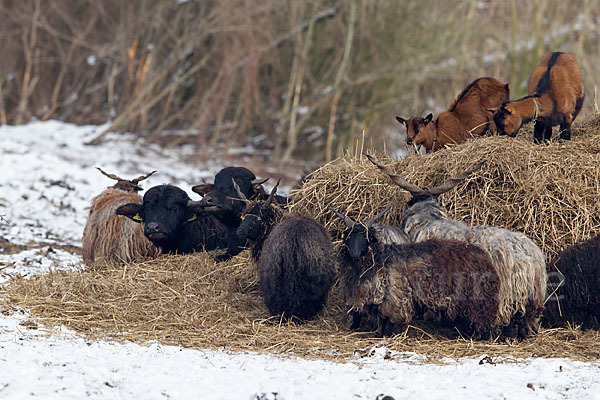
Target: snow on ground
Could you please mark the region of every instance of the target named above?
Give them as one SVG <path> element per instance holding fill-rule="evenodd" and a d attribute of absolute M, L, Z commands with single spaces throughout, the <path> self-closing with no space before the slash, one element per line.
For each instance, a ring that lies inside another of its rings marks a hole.
<path fill-rule="evenodd" d="M 321 399 L 375 399 L 381 392 L 398 399 L 410 397 L 438 399 L 472 398 L 507 399 L 600 399 L 600 362 L 586 363 L 563 359 L 504 360 L 496 364 L 479 364 L 479 359 L 446 360 L 444 365 L 427 364 L 422 356 L 394 358 L 384 357 L 385 349 L 374 350 L 371 356 L 344 364 L 251 354 L 192 350 L 150 343 L 146 346 L 98 341 L 88 341 L 65 329 L 50 330 L 30 324 L 31 317 L 25 312 L 0 317 L 0 399 L 43 398 L 48 399 L 116 398 L 173 399 L 260 399 L 264 400 Z M 16 127 L 0 126 L 0 241 L 16 245 L 14 254 L 0 251 L 0 280 L 4 281 L 13 274 L 30 275 L 56 269 L 82 268 L 80 257 L 68 251 L 68 245 L 79 246 L 90 199 L 114 183 L 94 169 L 96 165 L 125 178 L 136 177 L 157 168 L 157 173 L 141 184 L 146 188 L 163 183 L 174 183 L 189 191 L 190 186 L 212 177 L 223 166 L 218 163 L 198 164 L 190 161 L 191 148 L 163 151 L 156 147 L 136 143 L 131 135 L 111 135 L 103 145 L 93 147 L 83 144 L 103 130 L 102 126 L 76 126 L 49 120 Z"/>

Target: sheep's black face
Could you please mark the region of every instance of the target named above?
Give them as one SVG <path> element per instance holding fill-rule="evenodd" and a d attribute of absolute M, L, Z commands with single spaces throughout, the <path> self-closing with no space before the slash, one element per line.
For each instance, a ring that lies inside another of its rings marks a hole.
<path fill-rule="evenodd" d="M 356 223 L 351 227 L 347 229 L 343 232 L 342 237 L 345 246 L 350 256 L 354 260 L 358 260 L 365 255 L 368 251 L 369 242 L 368 233 L 368 228 L 362 224 Z"/>
<path fill-rule="evenodd" d="M 256 241 L 264 233 L 266 228 L 274 225 L 277 215 L 273 205 L 265 207 L 263 202 L 257 202 L 255 203 L 251 203 L 244 211 L 241 218 L 241 222 L 236 232 L 237 236 L 242 243 L 246 241 Z"/>
<path fill-rule="evenodd" d="M 251 241 L 256 241 L 260 236 L 263 231 L 263 222 L 260 216 L 261 212 L 261 208 L 259 204 L 254 204 L 247 208 L 242 215 L 240 224 L 237 229 L 236 234 L 238 238 L 242 243 L 248 240 Z"/>
<path fill-rule="evenodd" d="M 153 244 L 164 249 L 169 249 L 172 247 L 176 247 L 182 225 L 195 217 L 196 207 L 188 207 L 189 196 L 182 190 L 174 186 L 168 185 L 151 187 L 144 195 L 142 204 L 127 204 L 120 207 L 115 211 L 119 215 L 124 215 L 135 221 L 144 223 L 144 234 Z"/>

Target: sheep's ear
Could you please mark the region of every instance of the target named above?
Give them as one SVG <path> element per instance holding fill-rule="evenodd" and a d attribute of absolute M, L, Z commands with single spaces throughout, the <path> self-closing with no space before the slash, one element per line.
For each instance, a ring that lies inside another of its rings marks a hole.
<path fill-rule="evenodd" d="M 508 114 L 512 114 L 512 111 L 507 108 L 503 106 L 502 105 L 501 109 L 504 113 Z"/>
<path fill-rule="evenodd" d="M 407 120 L 401 117 L 397 116 L 396 115 L 396 120 L 406 127 L 407 127 Z"/>
<path fill-rule="evenodd" d="M 426 124 L 432 121 L 433 117 L 432 113 L 429 113 L 423 120 L 425 124 Z"/>
<path fill-rule="evenodd" d="M 186 222 L 191 222 L 197 219 L 197 214 L 201 212 L 203 207 L 202 202 L 203 201 L 188 201 L 184 218 L 185 218 Z"/>
<path fill-rule="evenodd" d="M 203 197 L 211 191 L 213 186 L 212 184 L 200 184 L 192 187 L 192 191 L 198 194 Z"/>
<path fill-rule="evenodd" d="M 138 223 L 143 222 L 143 218 L 140 216 L 141 206 L 140 204 L 132 203 L 128 203 L 117 208 L 116 213 L 118 215 L 123 215 L 129 218 Z"/>
<path fill-rule="evenodd" d="M 493 107 L 495 108 L 487 108 L 487 111 L 493 114 L 495 114 L 498 109 L 500 108 L 497 107 Z"/>

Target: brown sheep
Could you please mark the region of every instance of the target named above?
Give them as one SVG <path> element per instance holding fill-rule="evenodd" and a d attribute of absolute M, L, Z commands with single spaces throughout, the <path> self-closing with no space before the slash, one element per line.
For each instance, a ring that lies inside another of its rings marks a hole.
<path fill-rule="evenodd" d="M 101 258 L 121 262 L 128 262 L 142 258 L 155 257 L 160 254 L 159 249 L 152 244 L 144 235 L 142 225 L 116 215 L 115 211 L 119 206 L 129 203 L 141 203 L 141 197 L 136 193 L 142 189 L 137 184 L 156 172 L 131 180 L 126 180 L 105 172 L 98 168 L 102 174 L 118 181 L 115 185 L 108 188 L 99 195 L 93 198 L 91 204 L 87 222 L 82 236 L 82 251 L 84 263 L 90 264 Z"/>
<path fill-rule="evenodd" d="M 571 125 L 581 110 L 585 96 L 581 73 L 576 58 L 573 54 L 557 52 L 544 55 L 530 77 L 528 83 L 527 96 L 517 100 L 504 102 L 499 107 L 488 110 L 494 113 L 494 121 L 500 134 L 514 137 L 522 125 L 531 121 L 535 121 L 534 134 L 534 143 L 543 143 L 551 137 L 553 126 L 560 125 L 560 139 L 569 140 L 571 135 Z"/>
<path fill-rule="evenodd" d="M 489 258 L 483 250 L 474 245 L 462 241 L 432 239 L 417 243 L 382 243 L 373 229 L 373 221 L 384 213 L 379 214 L 366 223 L 357 223 L 330 207 L 333 212 L 344 221 L 348 227 L 342 235 L 343 244 L 339 254 L 340 278 L 347 306 L 354 312 L 353 330 L 359 327 L 360 313 L 366 313 L 369 318 L 377 321 L 379 336 L 391 334 L 396 324 L 402 330 L 416 317 L 424 317 L 429 314 L 441 314 L 455 323 L 466 322 L 477 336 L 481 336 L 496 332 L 495 324 L 498 312 L 499 278 Z"/>
<path fill-rule="evenodd" d="M 423 145 L 428 152 L 438 150 L 446 145 L 462 143 L 476 135 L 480 135 L 489 130 L 495 131 L 492 118 L 494 114 L 487 109 L 500 105 L 503 102 L 509 100 L 509 85 L 490 77 L 482 77 L 469 84 L 450 106 L 448 110 L 440 113 L 436 121 L 424 124 L 414 138 L 407 137 L 407 141 L 410 145 L 413 141 L 416 145 Z"/>

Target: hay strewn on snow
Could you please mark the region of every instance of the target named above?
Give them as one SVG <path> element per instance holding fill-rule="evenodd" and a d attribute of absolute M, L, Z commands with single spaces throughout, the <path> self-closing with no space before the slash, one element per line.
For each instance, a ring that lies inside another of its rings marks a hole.
<path fill-rule="evenodd" d="M 452 331 L 442 331 L 427 325 L 409 328 L 406 332 L 384 340 L 374 338 L 372 333 L 349 332 L 346 311 L 338 288 L 334 288 L 324 310 L 317 319 L 302 325 L 281 322 L 279 318 L 269 316 L 260 294 L 256 268 L 246 251 L 226 263 L 215 264 L 211 253 L 176 256 L 166 255 L 142 262 L 123 264 L 102 262 L 79 271 L 50 273 L 46 275 L 13 279 L 0 288 L 0 304 L 6 311 L 21 307 L 29 310 L 46 326 L 64 325 L 90 337 L 142 343 L 152 340 L 185 347 L 266 352 L 342 361 L 355 354 L 368 355 L 371 346 L 382 344 L 391 350 L 422 353 L 431 361 L 440 361 L 443 357 L 512 356 L 568 357 L 579 360 L 596 360 L 600 358 L 600 334 L 596 331 L 582 332 L 578 329 L 542 329 L 540 333 L 521 342 L 472 341 Z M 538 146 L 531 143 L 531 127 L 518 138 L 494 137 L 481 138 L 426 156 L 411 156 L 401 161 L 381 160 L 410 181 L 422 186 L 435 186 L 485 159 L 486 164 L 468 180 L 440 198 L 451 216 L 471 224 L 489 224 L 523 231 L 542 247 L 548 258 L 569 245 L 600 233 L 599 202 L 600 115 L 578 124 L 571 142 Z M 312 174 L 303 187 L 291 194 L 296 200 L 291 211 L 306 212 L 320 219 L 337 236 L 344 225 L 326 209 L 329 204 L 356 220 L 365 220 L 388 206 L 392 207 L 382 222 L 398 224 L 409 195 L 398 188 L 363 157 L 358 159 L 347 157 L 325 166 Z"/>
<path fill-rule="evenodd" d="M 486 164 L 466 181 L 439 198 L 451 217 L 471 225 L 484 224 L 522 231 L 541 247 L 548 260 L 558 252 L 572 244 L 599 235 L 600 228 L 600 114 L 583 122 L 574 129 L 572 141 L 559 142 L 555 140 L 546 146 L 534 145 L 531 139 L 531 126 L 516 138 L 493 136 L 480 138 L 424 156 L 412 155 L 396 162 L 384 157 L 376 157 L 411 183 L 424 187 L 436 186 L 485 160 Z M 311 174 L 303 187 L 290 193 L 295 202 L 291 210 L 310 214 L 316 217 L 337 236 L 343 228 L 343 223 L 327 209 L 328 204 L 355 220 L 364 221 L 390 205 L 390 210 L 382 221 L 391 224 L 399 224 L 409 194 L 394 184 L 364 157 L 345 157 L 327 165 Z"/>
<path fill-rule="evenodd" d="M 487 354 L 493 358 L 499 356 L 528 357 L 534 354 L 541 357 L 568 357 L 581 360 L 600 359 L 600 336 L 598 332 L 567 329 L 544 330 L 536 336 L 521 342 L 473 341 L 461 338 L 453 331 L 441 331 L 431 326 L 412 327 L 406 333 L 382 340 L 369 333 L 349 332 L 340 293 L 334 289 L 324 311 L 314 320 L 302 325 L 280 322 L 279 318 L 269 316 L 259 291 L 257 271 L 246 251 L 226 263 L 215 264 L 212 260 L 214 254 L 201 253 L 185 256 L 166 255 L 149 261 L 126 264 L 98 264 L 86 270 L 67 272 L 55 272 L 41 276 L 14 279 L 2 289 L 4 308 L 22 307 L 28 309 L 46 326 L 64 325 L 94 339 L 106 339 L 143 343 L 150 340 L 193 348 L 223 349 L 295 355 L 307 358 L 343 361 L 356 354 L 366 356 L 374 345 L 382 344 L 391 350 L 424 354 L 430 362 L 440 361 L 444 357 L 477 357 Z"/>

